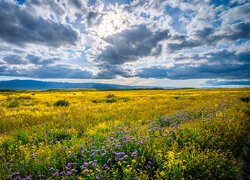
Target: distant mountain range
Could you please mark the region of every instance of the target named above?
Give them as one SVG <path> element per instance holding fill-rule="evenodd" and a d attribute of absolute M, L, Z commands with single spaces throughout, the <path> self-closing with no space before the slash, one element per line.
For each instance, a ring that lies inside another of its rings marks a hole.
<path fill-rule="evenodd" d="M 100 90 L 115 89 L 154 89 L 158 87 L 148 86 L 130 86 L 113 84 L 95 83 L 78 83 L 58 82 L 40 81 L 32 80 L 11 80 L 7 81 L 0 81 L 0 89 L 3 90 L 39 90 L 58 89 L 96 89 Z"/>

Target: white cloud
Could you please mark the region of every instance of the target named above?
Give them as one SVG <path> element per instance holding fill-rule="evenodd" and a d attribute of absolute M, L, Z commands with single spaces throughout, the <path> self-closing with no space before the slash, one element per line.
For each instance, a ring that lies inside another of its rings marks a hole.
<path fill-rule="evenodd" d="M 250 4 L 243 0 L 232 1 L 228 4 L 215 5 L 209 0 L 203 1 L 195 0 L 191 1 L 177 0 L 135 0 L 128 4 L 123 1 L 119 3 L 108 3 L 102 0 L 90 5 L 89 1 L 71 0 L 28 0 L 21 6 L 14 1 L 2 0 L 0 4 L 0 21 L 1 25 L 0 32 L 0 75 L 21 75 L 29 77 L 74 78 L 93 78 L 130 79 L 134 76 L 149 78 L 169 78 L 176 79 L 221 77 L 228 78 L 246 78 L 250 75 L 244 71 L 245 69 L 239 66 L 245 74 L 241 76 L 233 68 L 234 64 L 249 66 L 249 62 L 243 59 L 249 56 L 249 48 Z M 196 71 L 197 77 L 192 72 L 188 77 L 188 72 L 192 70 Z M 218 69 L 214 71 L 208 69 L 216 65 Z M 231 74 L 225 68 L 233 70 Z M 184 71 L 177 73 L 173 71 Z"/>

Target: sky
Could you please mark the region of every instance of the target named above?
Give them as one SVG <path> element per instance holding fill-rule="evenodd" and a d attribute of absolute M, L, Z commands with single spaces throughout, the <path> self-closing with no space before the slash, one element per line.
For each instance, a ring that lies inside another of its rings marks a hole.
<path fill-rule="evenodd" d="M 115 83 L 126 85 L 140 85 L 182 87 L 250 86 L 250 2 L 245 0 L 120 0 L 0 0 L 0 80 L 19 79 L 31 79 L 51 81 Z"/>

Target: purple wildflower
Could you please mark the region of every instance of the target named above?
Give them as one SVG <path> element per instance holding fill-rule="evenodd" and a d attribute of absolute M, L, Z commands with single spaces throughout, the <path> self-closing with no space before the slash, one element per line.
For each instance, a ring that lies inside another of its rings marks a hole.
<path fill-rule="evenodd" d="M 107 161 L 107 163 L 110 163 L 111 161 L 110 157 Z"/>
<path fill-rule="evenodd" d="M 66 176 L 69 176 L 73 173 L 71 171 L 67 171 Z"/>
<path fill-rule="evenodd" d="M 15 180 L 21 180 L 21 178 L 22 177 L 18 176 L 13 179 Z"/>
<path fill-rule="evenodd" d="M 59 174 L 62 176 L 67 173 L 63 172 L 60 172 Z"/>
<path fill-rule="evenodd" d="M 138 153 L 139 152 L 135 151 L 133 152 L 132 152 L 131 156 L 134 157 L 136 157 Z"/>
<path fill-rule="evenodd" d="M 109 166 L 106 164 L 103 165 L 103 166 L 106 170 L 110 170 Z"/>
<path fill-rule="evenodd" d="M 32 176 L 30 175 L 26 177 L 25 180 L 32 180 Z"/>
<path fill-rule="evenodd" d="M 82 169 L 86 169 L 86 168 L 88 165 L 87 161 L 86 163 L 85 161 L 82 165 L 82 166 L 79 167 Z"/>
<path fill-rule="evenodd" d="M 20 174 L 19 172 L 15 172 L 9 175 L 9 177 L 11 177 L 16 176 Z"/>
<path fill-rule="evenodd" d="M 75 169 L 72 169 L 71 171 L 72 173 L 76 173 L 79 172 Z"/>
<path fill-rule="evenodd" d="M 57 176 L 59 176 L 59 174 L 60 173 L 56 172 L 52 175 L 56 177 Z"/>

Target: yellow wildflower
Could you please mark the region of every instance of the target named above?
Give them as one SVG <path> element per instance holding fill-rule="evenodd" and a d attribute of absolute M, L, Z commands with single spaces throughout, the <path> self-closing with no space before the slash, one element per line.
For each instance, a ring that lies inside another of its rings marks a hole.
<path fill-rule="evenodd" d="M 132 163 L 136 163 L 136 160 L 134 159 L 132 159 Z"/>
<path fill-rule="evenodd" d="M 126 168 L 125 171 L 125 173 L 130 173 L 132 169 L 133 168 Z"/>
<path fill-rule="evenodd" d="M 164 177 L 165 176 L 165 172 L 163 171 L 161 171 L 160 174 L 160 176 Z"/>

